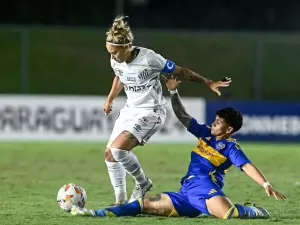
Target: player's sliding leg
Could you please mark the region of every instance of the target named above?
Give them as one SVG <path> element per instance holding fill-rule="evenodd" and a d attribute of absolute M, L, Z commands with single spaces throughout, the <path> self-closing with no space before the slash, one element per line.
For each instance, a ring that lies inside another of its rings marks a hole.
<path fill-rule="evenodd" d="M 216 196 L 206 200 L 206 205 L 208 210 L 210 214 L 218 218 L 224 219 L 239 218 L 255 219 L 256 218 L 268 218 L 270 215 L 266 209 L 259 207 L 254 206 L 254 205 L 247 206 L 237 204 L 233 205 L 227 197 L 223 196 Z"/>
<path fill-rule="evenodd" d="M 178 217 L 178 215 L 170 198 L 167 194 L 162 194 L 164 193 L 160 194 L 155 195 L 157 196 L 150 197 L 145 198 L 143 202 L 143 214 L 154 215 L 159 216 L 174 217 Z"/>
<path fill-rule="evenodd" d="M 147 177 L 145 175 L 135 154 L 130 151 L 139 143 L 137 139 L 133 134 L 128 131 L 123 131 L 113 142 L 110 148 L 111 154 L 116 161 L 121 163 L 125 170 L 129 174 L 135 179 L 136 185 L 129 202 L 136 200 L 142 197 L 149 191 L 152 186 L 152 181 Z"/>
<path fill-rule="evenodd" d="M 175 213 L 174 207 L 168 195 L 164 194 L 159 194 L 154 197 L 147 198 L 143 199 L 140 199 L 130 203 L 119 206 L 104 209 L 94 210 L 90 210 L 76 206 L 73 206 L 71 213 L 73 215 L 89 216 L 102 217 L 113 217 L 132 216 L 136 216 L 140 214 L 144 214 L 170 217 L 177 216 L 177 213 Z"/>

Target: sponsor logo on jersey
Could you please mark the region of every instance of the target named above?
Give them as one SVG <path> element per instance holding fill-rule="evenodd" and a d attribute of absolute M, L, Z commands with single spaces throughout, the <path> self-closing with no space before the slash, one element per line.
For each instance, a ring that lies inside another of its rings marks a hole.
<path fill-rule="evenodd" d="M 127 81 L 131 81 L 136 82 L 136 78 L 134 77 L 127 77 Z"/>
<path fill-rule="evenodd" d="M 141 92 L 144 92 L 148 90 L 151 85 L 142 85 L 138 86 L 132 85 L 128 85 L 124 84 L 124 87 L 125 91 Z"/>

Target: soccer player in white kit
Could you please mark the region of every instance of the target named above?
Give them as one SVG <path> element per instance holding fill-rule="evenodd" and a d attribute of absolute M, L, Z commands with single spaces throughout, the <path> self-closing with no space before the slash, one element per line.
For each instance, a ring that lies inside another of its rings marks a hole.
<path fill-rule="evenodd" d="M 196 82 L 205 84 L 213 91 L 220 95 L 218 88 L 228 86 L 231 80 L 224 82 L 222 81 L 214 82 L 205 78 L 190 70 L 176 65 L 150 49 L 134 46 L 132 45 L 134 37 L 128 24 L 123 16 L 119 16 L 114 21 L 110 29 L 107 33 L 106 46 L 107 50 L 111 55 L 111 66 L 115 73 L 115 77 L 112 86 L 111 90 L 104 105 L 103 109 L 106 114 L 111 113 L 113 100 L 117 97 L 124 87 L 127 96 L 127 100 L 116 121 L 105 151 L 105 160 L 108 170 L 109 175 L 115 194 L 115 205 L 119 205 L 127 202 L 126 182 L 126 172 L 132 176 L 136 181 L 136 185 L 130 198 L 129 203 L 144 196 L 148 192 L 152 186 L 152 182 L 144 173 L 136 156 L 131 150 L 138 145 L 144 145 L 157 130 L 163 125 L 166 118 L 166 101 L 162 94 L 162 89 L 160 81 L 160 75 L 174 75 L 181 79 L 187 79 Z"/>

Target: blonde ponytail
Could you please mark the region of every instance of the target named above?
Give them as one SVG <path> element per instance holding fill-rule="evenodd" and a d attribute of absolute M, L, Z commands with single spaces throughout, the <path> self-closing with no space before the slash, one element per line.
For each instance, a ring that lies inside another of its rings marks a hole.
<path fill-rule="evenodd" d="M 113 23 L 111 27 L 107 33 L 106 32 L 107 37 L 106 40 L 107 42 L 112 44 L 113 45 L 120 46 L 131 45 L 134 39 L 130 26 L 129 26 L 127 21 L 125 21 L 126 17 L 127 19 L 128 17 L 122 15 L 115 18 Z"/>

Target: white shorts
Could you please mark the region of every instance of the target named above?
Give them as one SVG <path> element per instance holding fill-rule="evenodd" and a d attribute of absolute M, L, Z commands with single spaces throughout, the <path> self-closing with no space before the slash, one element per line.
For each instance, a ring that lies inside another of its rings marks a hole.
<path fill-rule="evenodd" d="M 166 108 L 156 109 L 158 110 L 148 109 L 133 109 L 124 107 L 126 108 L 121 109 L 118 117 L 115 122 L 114 127 L 106 147 L 110 147 L 113 142 L 123 131 L 127 131 L 134 135 L 137 139 L 140 145 L 145 144 L 150 138 L 154 134 L 159 130 L 164 123 L 166 118 Z"/>

